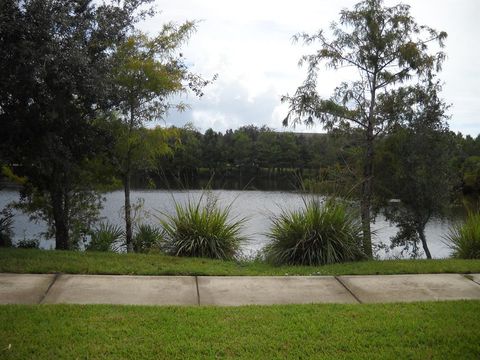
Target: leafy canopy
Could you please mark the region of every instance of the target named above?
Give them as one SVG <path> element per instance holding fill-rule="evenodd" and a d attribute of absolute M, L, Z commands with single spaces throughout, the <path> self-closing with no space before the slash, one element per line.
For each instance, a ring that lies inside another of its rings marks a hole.
<path fill-rule="evenodd" d="M 115 55 L 117 65 L 113 73 L 113 79 L 116 85 L 119 109 L 133 126 L 138 126 L 147 121 L 161 119 L 172 106 L 180 110 L 185 109 L 186 105 L 182 103 L 173 105 L 169 100 L 174 95 L 184 92 L 189 89 L 199 96 L 203 95 L 202 88 L 210 82 L 203 80 L 200 76 L 189 71 L 183 55 L 180 51 L 181 46 L 187 41 L 196 29 L 196 22 L 188 21 L 180 25 L 169 23 L 165 24 L 157 36 L 152 38 L 145 34 L 138 32 L 131 34 L 118 48 Z"/>
<path fill-rule="evenodd" d="M 440 70 L 445 55 L 441 50 L 432 54 L 428 51 L 430 44 L 437 44 L 441 49 L 447 36 L 446 32 L 438 32 L 428 26 L 418 25 L 410 14 L 408 5 L 402 4 L 391 7 L 385 7 L 382 0 L 366 0 L 356 4 L 353 10 L 341 10 L 339 23 L 332 23 L 331 28 L 334 40 L 330 40 L 323 30 L 311 35 L 302 32 L 294 36 L 294 42 L 303 41 L 304 45 L 320 44 L 320 48 L 312 54 L 303 56 L 299 62 L 300 66 L 307 65 L 307 78 L 292 96 L 284 96 L 282 100 L 290 105 L 290 111 L 283 124 L 304 122 L 311 125 L 316 118 L 327 128 L 357 126 L 365 130 L 371 124 L 375 135 L 389 130 L 393 124 L 388 115 L 378 111 L 375 107 L 377 100 L 380 104 L 390 99 L 387 90 L 392 89 L 416 76 L 421 76 L 433 70 Z M 317 91 L 319 84 L 318 72 L 322 63 L 336 70 L 346 67 L 354 67 L 358 72 L 358 79 L 340 84 L 329 99 L 322 98 Z"/>

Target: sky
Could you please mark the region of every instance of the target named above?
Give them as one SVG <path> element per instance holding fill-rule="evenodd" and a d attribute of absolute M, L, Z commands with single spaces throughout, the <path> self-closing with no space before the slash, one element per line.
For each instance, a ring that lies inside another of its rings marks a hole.
<path fill-rule="evenodd" d="M 292 94 L 305 78 L 307 69 L 298 67 L 298 60 L 302 55 L 311 53 L 314 48 L 292 43 L 292 35 L 301 32 L 313 33 L 321 29 L 328 29 L 332 21 L 338 20 L 340 11 L 345 8 L 351 9 L 358 0 L 248 0 L 236 1 L 214 0 L 155 0 L 155 6 L 159 13 L 141 24 L 140 29 L 154 36 L 164 23 L 171 21 L 181 23 L 187 20 L 198 20 L 197 31 L 182 50 L 190 69 L 206 78 L 218 74 L 217 81 L 205 88 L 203 97 L 199 99 L 192 94 L 183 96 L 182 100 L 190 105 L 190 109 L 181 113 L 171 112 L 165 120 L 166 125 L 182 126 L 189 123 L 202 132 L 209 128 L 220 131 L 251 124 L 258 126 L 264 125 L 279 131 L 291 131 L 324 132 L 320 124 L 308 129 L 299 125 L 295 129 L 282 127 L 282 122 L 288 111 L 286 104 L 280 104 L 281 95 Z M 449 125 L 451 130 L 475 137 L 480 134 L 480 49 L 479 45 L 480 27 L 480 0 L 405 0 L 418 24 L 425 25 L 448 33 L 445 50 L 447 57 L 439 77 L 443 84 L 442 98 L 451 105 Z M 321 67 L 318 92 L 327 98 L 341 81 L 351 79 L 352 74 L 347 71 L 337 72 Z M 387 6 L 396 5 L 398 1 L 384 0 Z"/>

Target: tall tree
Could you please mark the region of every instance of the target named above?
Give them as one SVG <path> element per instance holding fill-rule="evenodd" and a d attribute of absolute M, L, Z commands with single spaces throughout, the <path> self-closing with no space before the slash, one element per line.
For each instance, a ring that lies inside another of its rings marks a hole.
<path fill-rule="evenodd" d="M 412 254 L 416 257 L 418 250 L 417 243 L 421 243 L 426 257 L 431 260 L 431 255 L 425 233 L 425 227 L 432 217 L 445 215 L 451 201 L 454 182 L 454 169 L 451 163 L 455 146 L 453 139 L 450 135 L 446 121 L 446 112 L 448 108 L 438 96 L 440 89 L 439 83 L 430 81 L 426 87 L 418 86 L 410 88 L 405 94 L 403 101 L 405 107 L 401 113 L 406 121 L 405 125 L 397 127 L 385 140 L 378 152 L 379 183 L 385 195 L 385 200 L 393 198 L 401 201 L 386 203 L 385 214 L 387 219 L 397 224 L 399 231 L 392 239 L 392 246 L 404 246 L 407 250 L 412 246 Z"/>
<path fill-rule="evenodd" d="M 259 166 L 265 168 L 269 168 L 269 170 L 277 168 L 279 164 L 281 153 L 281 151 L 278 138 L 279 138 L 279 134 L 276 133 L 269 129 L 265 129 L 265 131 L 262 131 L 259 135 L 257 143 L 257 147 L 259 162 Z"/>
<path fill-rule="evenodd" d="M 112 54 L 116 43 L 120 42 L 130 30 L 137 19 L 136 9 L 149 0 L 130 0 L 99 5 L 89 0 L 4 0 L 0 6 L 0 120 L 2 127 L 0 142 L 4 156 L 12 163 L 20 164 L 28 180 L 25 193 L 29 210 L 36 211 L 51 224 L 51 229 L 54 234 L 57 249 L 67 249 L 70 245 L 71 227 L 77 206 L 90 206 L 92 197 L 88 193 L 92 178 L 87 176 L 85 164 L 99 152 L 106 140 L 93 124 L 98 111 L 106 111 L 111 105 L 111 96 L 108 75 L 112 65 Z"/>
<path fill-rule="evenodd" d="M 114 73 L 114 81 L 119 103 L 118 107 L 121 118 L 127 127 L 126 142 L 126 149 L 120 170 L 123 183 L 125 196 L 124 213 L 125 218 L 127 251 L 133 251 L 132 236 L 132 226 L 130 192 L 131 184 L 131 178 L 134 167 L 133 155 L 137 142 L 128 140 L 138 138 L 136 134 L 147 121 L 161 120 L 170 108 L 175 107 L 180 110 L 184 108 L 183 104 L 174 105 L 170 100 L 173 95 L 183 92 L 190 88 L 198 95 L 202 95 L 202 89 L 208 82 L 188 70 L 180 48 L 189 38 L 195 28 L 195 22 L 186 22 L 178 26 L 172 23 L 165 24 L 157 36 L 152 38 L 143 33 L 133 33 L 118 47 L 115 54 L 116 66 Z"/>
<path fill-rule="evenodd" d="M 202 138 L 202 151 L 203 165 L 209 169 L 211 173 L 215 173 L 219 168 L 224 168 L 224 163 L 222 151 L 221 147 L 221 143 L 222 133 L 216 133 L 213 129 L 209 128 L 205 132 Z"/>
<path fill-rule="evenodd" d="M 293 96 L 284 96 L 282 100 L 289 104 L 290 108 L 284 124 L 304 122 L 311 125 L 316 119 L 328 130 L 336 128 L 348 129 L 352 127 L 362 129 L 364 145 L 361 204 L 361 211 L 363 234 L 363 246 L 366 254 L 372 257 L 371 234 L 370 227 L 374 169 L 374 147 L 376 138 L 390 130 L 397 121 L 381 113 L 382 103 L 392 101 L 390 93 L 415 77 L 421 77 L 427 72 L 440 69 L 445 56 L 441 51 L 431 53 L 428 48 L 431 43 L 443 47 L 447 33 L 438 32 L 426 26 L 419 26 L 410 14 L 409 5 L 401 4 L 391 7 L 385 7 L 382 0 L 364 0 L 355 5 L 353 10 L 341 10 L 339 24 L 332 23 L 333 40 L 329 40 L 323 31 L 311 35 L 304 33 L 296 34 L 294 39 L 308 44 L 319 43 L 320 47 L 314 54 L 302 56 L 300 65 L 307 64 L 308 70 L 307 77 L 303 85 L 298 88 Z M 329 99 L 322 98 L 317 92 L 319 81 L 318 70 L 322 62 L 336 70 L 345 67 L 354 67 L 358 72 L 358 79 L 340 84 Z"/>
<path fill-rule="evenodd" d="M 240 168 L 241 171 L 247 169 L 253 169 L 256 165 L 256 158 L 255 145 L 250 133 L 243 128 L 239 128 L 234 132 L 233 139 L 232 153 L 234 158 L 235 165 Z"/>

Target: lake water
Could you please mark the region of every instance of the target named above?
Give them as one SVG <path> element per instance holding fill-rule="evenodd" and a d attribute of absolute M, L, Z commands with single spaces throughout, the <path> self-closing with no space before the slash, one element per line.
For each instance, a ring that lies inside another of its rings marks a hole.
<path fill-rule="evenodd" d="M 270 216 L 281 213 L 282 209 L 295 209 L 300 207 L 303 202 L 301 194 L 293 192 L 271 191 L 260 191 L 212 190 L 212 196 L 218 197 L 220 205 L 227 206 L 233 202 L 231 214 L 238 217 L 245 217 L 249 220 L 245 223 L 244 234 L 250 239 L 243 246 L 243 253 L 248 256 L 252 256 L 266 244 L 267 238 L 265 234 L 270 228 Z M 162 212 L 173 212 L 175 201 L 183 203 L 189 200 L 196 201 L 202 196 L 202 192 L 197 190 L 185 191 L 175 191 L 154 190 L 150 191 L 131 191 L 132 203 L 140 201 L 144 202 L 143 209 L 140 214 L 144 222 L 155 224 L 157 221 L 155 216 L 161 216 Z M 438 258 L 448 257 L 450 252 L 448 248 L 442 241 L 451 224 L 435 219 L 427 223 L 426 232 L 427 241 L 433 257 Z M 100 216 L 114 224 L 123 225 L 122 219 L 123 191 L 116 191 L 105 194 L 106 201 Z M 36 238 L 45 228 L 45 224 L 30 222 L 27 215 L 20 213 L 16 213 L 14 224 L 15 240 Z M 372 227 L 375 232 L 374 243 L 383 242 L 389 244 L 389 240 L 396 232 L 396 228 L 387 222 L 382 216 L 378 216 Z M 0 194 L 0 209 L 12 201 L 18 200 L 18 192 L 3 190 Z M 54 248 L 54 240 L 41 239 L 40 244 L 42 248 Z M 394 257 L 399 255 L 399 250 L 395 249 L 389 253 L 387 257 Z M 380 257 L 386 256 L 381 252 Z"/>

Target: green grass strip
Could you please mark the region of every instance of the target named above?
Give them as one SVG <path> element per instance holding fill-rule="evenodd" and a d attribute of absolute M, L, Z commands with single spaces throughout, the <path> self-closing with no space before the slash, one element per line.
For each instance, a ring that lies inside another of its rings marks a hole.
<path fill-rule="evenodd" d="M 244 262 L 224 261 L 196 258 L 174 257 L 157 254 L 125 254 L 92 252 L 52 251 L 29 249 L 0 249 L 0 272 L 21 273 L 47 273 L 92 274 L 177 275 L 308 275 L 355 275 L 378 274 L 454 273 L 480 273 L 480 260 L 462 260 L 456 259 L 434 260 L 406 260 L 368 261 L 320 266 L 273 266 L 260 261 Z"/>
<path fill-rule="evenodd" d="M 228 308 L 200 307 L 154 307 L 87 305 L 49 305 L 31 306 L 9 305 L 0 306 L 0 359 L 241 359 L 480 359 L 480 301 L 459 301 L 403 304 L 257 306 Z"/>

